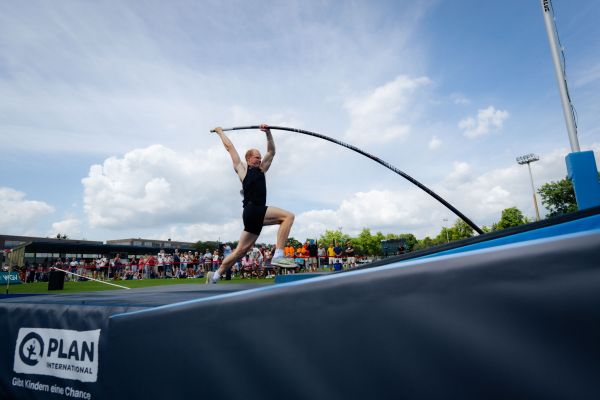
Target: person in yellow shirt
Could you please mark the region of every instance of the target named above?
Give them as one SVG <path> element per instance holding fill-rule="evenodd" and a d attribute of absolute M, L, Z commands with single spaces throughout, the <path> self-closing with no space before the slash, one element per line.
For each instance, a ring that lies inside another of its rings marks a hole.
<path fill-rule="evenodd" d="M 328 260 L 328 264 L 330 271 L 333 267 L 334 261 L 336 256 L 335 254 L 334 247 L 333 243 L 331 243 L 328 248 L 327 251 Z"/>

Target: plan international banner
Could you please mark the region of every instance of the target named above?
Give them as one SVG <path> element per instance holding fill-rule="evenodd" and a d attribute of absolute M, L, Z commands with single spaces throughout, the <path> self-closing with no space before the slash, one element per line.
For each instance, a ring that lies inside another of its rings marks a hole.
<path fill-rule="evenodd" d="M 107 346 L 105 333 L 108 317 L 113 314 L 125 311 L 124 307 L 101 307 L 70 304 L 34 304 L 0 301 L 0 320 L 3 321 L 0 330 L 0 378 L 0 399 L 22 398 L 43 399 L 99 399 L 106 398 L 102 393 L 101 379 L 106 373 L 104 366 L 108 352 L 101 351 Z"/>

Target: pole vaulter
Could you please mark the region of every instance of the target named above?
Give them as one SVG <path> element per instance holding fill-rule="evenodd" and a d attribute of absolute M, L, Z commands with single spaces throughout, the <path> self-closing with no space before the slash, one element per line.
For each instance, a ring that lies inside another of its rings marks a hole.
<path fill-rule="evenodd" d="M 468 218 L 458 210 L 445 200 L 430 189 L 412 177 L 388 163 L 375 156 L 364 151 L 354 146 L 321 134 L 305 130 L 287 127 L 273 126 L 268 126 L 271 129 L 294 132 L 320 138 L 347 148 L 367 157 L 401 176 L 420 188 L 441 203 L 481 235 L 485 232 L 475 224 Z M 252 126 L 242 126 L 238 127 L 224 128 L 223 131 L 260 129 L 260 125 L 254 125 Z"/>

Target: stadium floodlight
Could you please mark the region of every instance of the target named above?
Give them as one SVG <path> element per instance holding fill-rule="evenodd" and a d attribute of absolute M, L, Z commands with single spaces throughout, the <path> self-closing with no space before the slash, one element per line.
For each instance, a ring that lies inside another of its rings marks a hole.
<path fill-rule="evenodd" d="M 531 153 L 515 158 L 519 165 L 527 164 L 530 178 L 531 185 L 533 196 L 533 200 L 536 213 L 536 221 L 540 221 L 540 216 L 536 196 L 532 175 L 530 164 L 531 163 L 539 160 L 539 156 Z"/>
<path fill-rule="evenodd" d="M 539 156 L 531 153 L 523 156 L 517 157 L 516 160 L 518 163 L 522 165 L 528 163 L 534 162 L 539 160 Z"/>

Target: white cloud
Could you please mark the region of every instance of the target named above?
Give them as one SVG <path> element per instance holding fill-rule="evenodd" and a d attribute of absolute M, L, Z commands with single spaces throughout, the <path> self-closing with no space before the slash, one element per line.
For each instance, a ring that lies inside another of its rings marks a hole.
<path fill-rule="evenodd" d="M 337 229 L 341 227 L 344 232 L 354 236 L 367 226 L 373 232 L 396 233 L 411 232 L 419 238 L 437 235 L 443 223 L 443 217 L 450 220 L 446 224 L 451 225 L 458 217 L 438 202 L 420 190 L 412 187 L 404 190 L 373 190 L 366 192 L 359 192 L 342 199 L 338 207 L 333 209 L 312 210 L 301 213 L 297 216 L 291 235 L 299 239 L 318 237 L 327 229 Z M 527 169 L 515 163 L 503 168 L 498 168 L 473 177 L 473 169 L 467 162 L 455 161 L 452 170 L 442 182 L 429 187 L 445 199 L 479 226 L 488 225 L 498 221 L 503 209 L 516 206 L 527 216 L 532 219 L 535 215 Z M 546 182 L 563 179 L 566 173 L 564 157 L 569 151 L 565 147 L 540 156 L 540 161 L 532 165 L 536 189 Z M 596 159 L 600 159 L 600 145 L 594 144 Z M 538 204 L 543 217 L 544 212 L 538 195 Z"/>
<path fill-rule="evenodd" d="M 374 89 L 371 93 L 363 97 L 356 97 L 347 101 L 345 105 L 350 117 L 350 126 L 345 136 L 354 142 L 367 143 L 383 143 L 404 138 L 410 133 L 410 116 L 408 112 L 409 105 L 415 103 L 414 95 L 417 90 L 431 82 L 429 78 L 425 77 L 411 78 L 401 74 L 394 80 Z"/>
<path fill-rule="evenodd" d="M 366 192 L 358 192 L 343 200 L 337 209 L 312 210 L 297 214 L 291 236 L 302 239 L 318 237 L 328 229 L 339 229 L 352 236 L 358 235 L 363 228 L 368 228 L 373 233 L 380 231 L 385 233 L 418 232 L 424 232 L 427 226 L 431 226 L 431 217 L 437 213 L 431 213 L 429 208 L 422 206 L 432 202 L 424 193 L 417 189 L 411 188 L 403 190 L 373 190 Z"/>
<path fill-rule="evenodd" d="M 476 118 L 468 117 L 459 122 L 458 127 L 462 130 L 464 130 L 463 134 L 467 137 L 473 139 L 487 134 L 493 130 L 497 131 L 501 129 L 505 120 L 509 117 L 509 112 L 502 110 L 496 110 L 492 105 L 487 108 L 478 110 L 478 114 Z"/>
<path fill-rule="evenodd" d="M 428 144 L 428 148 L 431 150 L 435 150 L 439 148 L 442 144 L 442 142 L 438 137 L 434 135 L 431 139 Z"/>
<path fill-rule="evenodd" d="M 53 223 L 51 231 L 48 234 L 48 236 L 53 237 L 60 233 L 62 235 L 66 235 L 70 238 L 76 238 L 81 237 L 81 221 L 76 218 L 67 218 L 67 219 Z"/>
<path fill-rule="evenodd" d="M 6 187 L 0 187 L 0 231 L 12 234 L 21 235 L 26 235 L 31 234 L 37 224 L 39 219 L 48 216 L 54 212 L 54 208 L 45 202 L 25 199 L 25 193 Z"/>
<path fill-rule="evenodd" d="M 471 177 L 469 176 L 471 169 L 469 164 L 465 162 L 461 162 L 455 161 L 453 164 L 453 169 L 448 175 L 446 179 L 446 184 L 455 185 L 459 183 L 467 181 Z"/>
<path fill-rule="evenodd" d="M 526 166 L 518 165 L 516 162 L 506 167 L 493 169 L 478 176 L 472 177 L 457 184 L 456 180 L 448 179 L 444 182 L 439 192 L 460 210 L 480 224 L 490 224 L 498 221 L 503 209 L 516 206 L 527 216 L 533 220 L 535 213 L 532 198 L 532 193 L 528 171 Z M 566 148 L 560 148 L 544 154 L 540 154 L 540 161 L 533 163 L 531 167 L 536 191 L 546 182 L 562 180 L 566 175 L 565 155 L 571 152 Z M 460 163 L 455 163 L 455 167 L 450 176 L 461 176 L 461 171 L 468 170 Z M 590 148 L 595 151 L 596 160 L 600 159 L 600 144 L 594 144 Z M 541 216 L 545 215 L 545 210 L 542 206 L 540 196 L 536 195 Z"/>
<path fill-rule="evenodd" d="M 190 224 L 215 221 L 215 215 L 231 215 L 228 209 L 235 205 L 236 201 L 241 199 L 230 195 L 238 190 L 235 175 L 222 166 L 230 163 L 222 149 L 211 148 L 187 153 L 180 153 L 161 145 L 154 145 L 147 148 L 130 151 L 121 158 L 112 157 L 104 161 L 103 165 L 92 165 L 88 176 L 82 180 L 84 187 L 84 209 L 92 228 L 99 227 L 116 229 L 137 228 L 182 223 Z"/>

